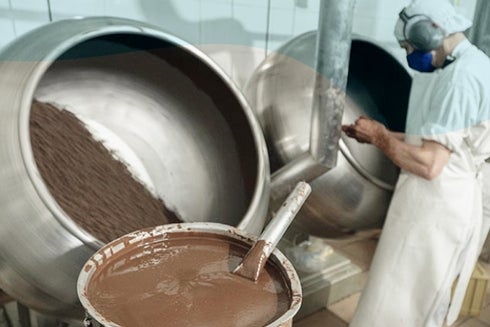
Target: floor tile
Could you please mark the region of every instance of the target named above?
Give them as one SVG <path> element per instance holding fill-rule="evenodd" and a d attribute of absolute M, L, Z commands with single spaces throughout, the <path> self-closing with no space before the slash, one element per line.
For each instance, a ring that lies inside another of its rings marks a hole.
<path fill-rule="evenodd" d="M 329 306 L 328 309 L 333 313 L 346 322 L 350 322 L 352 319 L 358 302 L 360 297 L 360 293 L 356 293 L 348 297 Z"/>
<path fill-rule="evenodd" d="M 457 326 L 458 327 L 489 327 L 490 325 L 477 319 L 470 319 Z"/>
<path fill-rule="evenodd" d="M 347 327 L 347 323 L 343 321 L 333 313 L 326 309 L 324 309 L 301 320 L 301 321 L 293 323 L 293 327 L 327 327 L 325 326 L 332 327 Z"/>
<path fill-rule="evenodd" d="M 338 251 L 342 254 L 351 259 L 353 263 L 357 265 L 364 271 L 368 270 L 370 264 L 376 248 L 377 242 L 374 240 L 368 239 L 370 240 L 365 240 L 352 243 L 341 248 Z"/>

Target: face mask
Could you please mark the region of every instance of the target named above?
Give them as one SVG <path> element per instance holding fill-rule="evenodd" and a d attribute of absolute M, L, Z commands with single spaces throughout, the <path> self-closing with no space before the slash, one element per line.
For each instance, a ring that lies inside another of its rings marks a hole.
<path fill-rule="evenodd" d="M 414 50 L 413 52 L 408 55 L 407 56 L 407 60 L 409 67 L 416 70 L 420 72 L 432 72 L 436 69 L 435 68 L 432 64 L 432 59 L 433 57 L 431 52 L 426 53 L 419 50 Z"/>

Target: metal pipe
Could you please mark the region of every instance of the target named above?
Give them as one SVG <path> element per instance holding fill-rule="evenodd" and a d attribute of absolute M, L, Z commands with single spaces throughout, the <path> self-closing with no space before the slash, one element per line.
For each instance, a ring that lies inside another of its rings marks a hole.
<path fill-rule="evenodd" d="M 475 13 L 473 19 L 473 24 L 471 28 L 467 33 L 468 37 L 472 42 L 489 56 L 490 56 L 490 38 L 488 32 L 490 29 L 490 19 L 488 18 L 490 14 L 490 2 L 485 0 L 478 0 L 476 6 Z"/>
<path fill-rule="evenodd" d="M 320 6 L 315 63 L 316 72 L 312 108 L 310 139 L 310 147 L 308 152 L 289 163 L 272 175 L 271 190 L 272 199 L 282 198 L 291 191 L 292 187 L 302 180 L 309 182 L 336 166 L 338 154 L 341 123 L 345 102 L 345 98 L 351 42 L 352 23 L 355 0 L 321 0 Z"/>

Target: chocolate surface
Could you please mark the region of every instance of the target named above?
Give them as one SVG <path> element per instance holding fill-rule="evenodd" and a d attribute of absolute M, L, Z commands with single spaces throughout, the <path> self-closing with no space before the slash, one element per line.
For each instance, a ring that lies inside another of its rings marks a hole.
<path fill-rule="evenodd" d="M 211 327 L 232 326 L 241 327 L 264 326 L 276 320 L 288 310 L 292 302 L 289 286 L 279 268 L 269 261 L 255 283 L 231 272 L 243 258 L 250 246 L 233 239 L 208 233 L 169 233 L 166 239 L 140 246 L 130 245 L 105 259 L 102 264 L 94 262 L 97 268 L 89 280 L 85 288 L 85 296 L 98 313 L 104 318 L 121 326 L 184 327 L 190 326 Z"/>
<path fill-rule="evenodd" d="M 260 240 L 255 243 L 245 256 L 243 260 L 235 270 L 234 273 L 245 278 L 247 278 L 253 281 L 257 280 L 264 267 L 266 263 L 268 258 L 264 250 L 267 246 L 271 246 L 264 241 L 264 240 Z"/>
<path fill-rule="evenodd" d="M 73 221 L 100 241 L 107 242 L 135 230 L 178 221 L 176 215 L 166 208 L 161 199 L 156 198 L 138 181 L 130 173 L 125 164 L 114 158 L 111 152 L 104 147 L 102 143 L 95 140 L 80 120 L 72 113 L 66 110 L 59 110 L 50 104 L 34 101 L 31 108 L 30 125 L 31 146 L 38 169 L 49 191 L 59 205 Z"/>

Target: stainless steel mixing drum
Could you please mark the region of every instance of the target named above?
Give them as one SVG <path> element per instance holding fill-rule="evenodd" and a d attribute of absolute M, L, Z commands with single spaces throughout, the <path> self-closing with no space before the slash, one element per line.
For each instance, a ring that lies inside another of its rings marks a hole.
<path fill-rule="evenodd" d="M 383 222 L 394 184 L 399 171 L 380 151 L 369 145 L 361 145 L 351 139 L 343 138 L 340 142 L 340 150 L 337 166 L 311 182 L 313 191 L 295 221 L 297 225 L 310 234 L 325 237 L 337 237 L 354 230 L 376 227 L 380 227 Z M 269 149 L 269 154 L 273 172 L 307 151 L 309 147 L 312 99 L 315 74 L 315 62 L 316 32 L 308 32 L 291 40 L 270 56 L 257 68 L 247 85 L 245 93 L 262 126 Z M 408 73 L 396 59 L 381 47 L 370 41 L 354 36 L 352 42 L 347 87 L 348 105 L 344 110 L 343 123 L 351 123 L 361 114 L 380 120 L 393 130 L 403 131 L 404 127 L 411 79 Z"/>
<path fill-rule="evenodd" d="M 0 185 L 0 287 L 28 307 L 60 317 L 82 317 L 76 291 L 76 279 L 83 264 L 102 244 L 73 223 L 52 198 L 38 172 L 30 147 L 29 124 L 30 105 L 33 98 L 54 103 L 75 113 L 133 169 L 134 173 L 179 214 L 183 221 L 208 221 L 226 223 L 255 234 L 263 228 L 268 203 L 269 185 L 269 163 L 262 132 L 256 118 L 241 94 L 215 64 L 190 44 L 145 24 L 124 19 L 90 18 L 62 21 L 44 26 L 13 42 L 0 55 Z"/>

